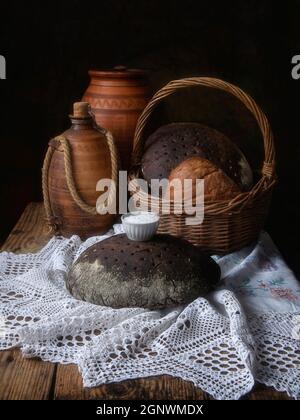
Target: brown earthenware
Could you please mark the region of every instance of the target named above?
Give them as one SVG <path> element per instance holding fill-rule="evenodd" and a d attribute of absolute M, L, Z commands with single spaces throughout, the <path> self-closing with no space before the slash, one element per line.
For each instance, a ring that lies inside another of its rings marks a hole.
<path fill-rule="evenodd" d="M 96 129 L 92 118 L 88 111 L 88 104 L 79 103 L 74 105 L 74 115 L 70 116 L 72 124 L 70 129 L 66 130 L 62 135 L 50 141 L 48 153 L 51 157 L 47 168 L 47 155 L 44 162 L 43 175 L 43 187 L 45 206 L 49 224 L 56 233 L 68 237 L 74 234 L 84 238 L 105 232 L 112 225 L 115 216 L 110 214 L 102 215 L 89 213 L 79 206 L 75 201 L 67 182 L 65 149 L 63 143 L 58 140 L 62 139 L 68 142 L 71 156 L 72 175 L 77 193 L 84 204 L 95 210 L 96 202 L 101 193 L 96 191 L 96 183 L 103 178 L 111 178 L 111 156 L 106 136 L 100 129 Z M 75 105 L 79 106 L 79 111 L 84 111 L 82 115 L 75 112 Z"/>
<path fill-rule="evenodd" d="M 108 71 L 89 70 L 89 74 L 91 78 L 90 84 L 83 96 L 82 100 L 90 103 L 93 112 L 97 123 L 101 126 L 111 131 L 114 136 L 121 160 L 121 167 L 125 170 L 129 170 L 133 143 L 133 138 L 137 120 L 147 103 L 149 98 L 149 87 L 147 73 L 142 70 L 130 69 L 120 66 Z"/>

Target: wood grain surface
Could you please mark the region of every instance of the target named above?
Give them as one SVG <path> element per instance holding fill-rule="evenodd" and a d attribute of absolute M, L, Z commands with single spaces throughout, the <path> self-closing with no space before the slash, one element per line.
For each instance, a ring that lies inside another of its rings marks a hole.
<path fill-rule="evenodd" d="M 195 387 L 192 383 L 165 375 L 156 377 L 134 380 L 129 380 L 118 383 L 108 384 L 93 388 L 83 388 L 81 377 L 75 365 L 58 365 L 53 363 L 43 362 L 38 359 L 25 359 L 18 348 L 0 352 L 0 400 L 32 400 L 54 399 L 63 400 L 69 399 L 76 400 L 84 400 L 119 399 L 128 400 L 133 399 L 150 400 L 175 399 L 206 400 L 211 398 L 208 394 Z M 35 252 L 49 241 L 49 234 L 44 222 L 44 211 L 42 203 L 30 203 L 27 207 L 16 225 L 0 250 L 20 253 Z M 260 400 L 269 399 L 273 400 L 288 399 L 287 395 L 261 385 L 257 385 L 252 392 L 246 395 L 243 399 Z"/>

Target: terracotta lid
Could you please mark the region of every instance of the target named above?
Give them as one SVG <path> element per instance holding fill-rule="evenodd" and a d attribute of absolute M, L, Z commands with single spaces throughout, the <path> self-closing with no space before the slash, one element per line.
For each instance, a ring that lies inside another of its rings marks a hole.
<path fill-rule="evenodd" d="M 140 78 L 144 78 L 148 76 L 148 72 L 146 70 L 138 69 L 127 68 L 126 66 L 120 66 L 115 66 L 114 68 L 105 70 L 101 70 L 93 69 L 88 72 L 91 77 L 114 78 L 134 78 L 132 79 Z"/>

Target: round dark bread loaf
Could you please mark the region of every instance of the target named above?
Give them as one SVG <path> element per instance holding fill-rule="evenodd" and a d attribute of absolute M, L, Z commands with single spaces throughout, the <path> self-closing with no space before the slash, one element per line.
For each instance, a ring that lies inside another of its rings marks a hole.
<path fill-rule="evenodd" d="M 220 278 L 220 270 L 218 265 L 209 257 L 202 253 L 199 249 L 188 242 L 168 235 L 157 235 L 151 240 L 147 242 L 130 241 L 125 234 L 111 237 L 88 248 L 74 263 L 67 278 L 67 287 L 71 294 L 76 298 L 100 305 L 109 306 L 114 308 L 129 307 L 143 307 L 153 309 L 157 309 L 186 304 L 211 291 Z"/>
<path fill-rule="evenodd" d="M 191 157 L 199 157 L 208 160 L 223 171 L 226 175 L 234 181 L 241 191 L 246 191 L 251 187 L 253 182 L 252 171 L 244 155 L 236 145 L 223 134 L 212 128 L 198 123 L 173 123 L 161 127 L 152 134 L 147 140 L 145 144 L 145 151 L 141 161 L 141 165 L 143 176 L 150 184 L 151 179 L 159 179 L 168 178 L 172 170 L 176 167 L 183 161 Z"/>

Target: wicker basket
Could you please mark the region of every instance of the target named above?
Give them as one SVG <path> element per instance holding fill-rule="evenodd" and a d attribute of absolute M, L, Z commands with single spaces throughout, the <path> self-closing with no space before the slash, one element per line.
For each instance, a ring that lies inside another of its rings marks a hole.
<path fill-rule="evenodd" d="M 169 214 L 161 214 L 160 233 L 167 233 L 184 238 L 196 245 L 212 253 L 228 253 L 238 249 L 256 240 L 264 224 L 267 215 L 273 188 L 276 181 L 275 170 L 275 155 L 273 137 L 267 118 L 252 98 L 237 87 L 233 85 L 218 79 L 198 77 L 172 81 L 157 92 L 150 101 L 144 110 L 138 121 L 135 133 L 132 159 L 133 167 L 130 177 L 133 184 L 141 177 L 140 162 L 144 145 L 143 132 L 153 110 L 162 100 L 180 89 L 196 86 L 203 86 L 220 89 L 231 94 L 240 100 L 254 116 L 261 130 L 264 143 L 265 157 L 261 173 L 261 177 L 251 190 L 238 195 L 234 199 L 205 203 L 204 220 L 202 224 L 192 226 L 185 224 L 186 214 L 178 215 L 173 213 Z M 150 209 L 150 195 L 141 189 L 135 194 L 141 203 Z M 161 203 L 157 202 L 161 213 Z"/>

